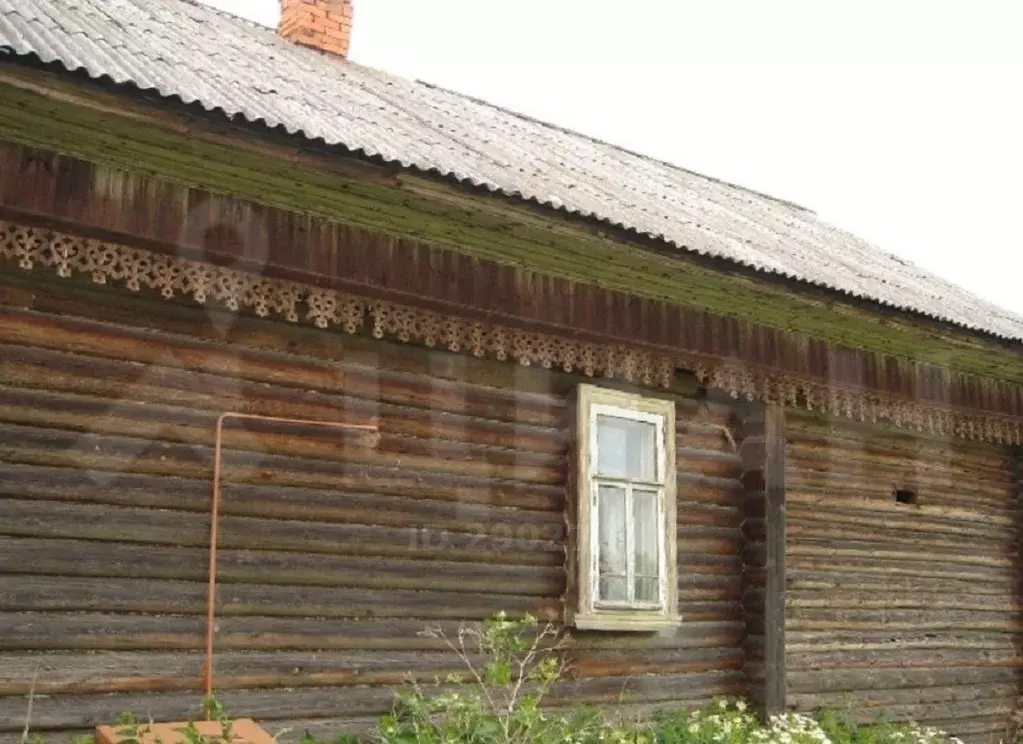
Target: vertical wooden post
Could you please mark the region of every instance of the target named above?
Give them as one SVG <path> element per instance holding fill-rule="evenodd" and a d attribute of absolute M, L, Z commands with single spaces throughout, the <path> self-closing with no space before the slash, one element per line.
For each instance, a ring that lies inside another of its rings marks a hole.
<path fill-rule="evenodd" d="M 764 468 L 765 502 L 764 507 L 766 554 L 765 565 L 766 572 L 764 604 L 764 645 L 765 683 L 764 696 L 765 707 L 767 715 L 784 712 L 786 705 L 785 622 L 786 574 L 785 562 L 786 542 L 786 494 L 785 483 L 786 451 L 785 414 L 782 405 L 771 404 L 766 406 L 764 414 Z"/>
<path fill-rule="evenodd" d="M 785 619 L 786 578 L 785 573 L 785 415 L 782 406 L 751 404 L 737 407 L 735 423 L 744 470 L 742 480 L 745 492 L 742 528 L 743 546 L 742 600 L 744 615 L 743 665 L 747 696 L 756 712 L 763 717 L 784 712 L 786 708 Z"/>
<path fill-rule="evenodd" d="M 1007 449 L 1013 468 L 1013 476 L 1011 482 L 1010 501 L 1015 518 L 1014 545 L 1012 551 L 1013 563 L 1012 567 L 1014 595 L 1012 599 L 1018 608 L 1023 602 L 1023 558 L 1021 554 L 1023 543 L 1023 492 L 1023 445 L 1012 445 Z M 1015 614 L 1015 629 L 1012 635 L 1013 650 L 1017 659 L 1023 657 L 1023 631 L 1020 630 L 1023 613 L 1018 609 Z M 1004 741 L 1018 741 L 1023 728 L 1014 714 L 1007 723 Z M 1014 680 L 1017 696 L 1023 696 L 1023 671 L 1017 666 Z"/>

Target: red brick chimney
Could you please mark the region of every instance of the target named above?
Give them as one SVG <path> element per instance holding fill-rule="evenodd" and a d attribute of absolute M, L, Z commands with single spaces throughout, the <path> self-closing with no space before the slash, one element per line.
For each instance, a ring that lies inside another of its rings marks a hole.
<path fill-rule="evenodd" d="M 348 55 L 353 17 L 352 0 L 280 0 L 281 17 L 278 27 L 278 35 L 293 42 L 344 57 Z"/>

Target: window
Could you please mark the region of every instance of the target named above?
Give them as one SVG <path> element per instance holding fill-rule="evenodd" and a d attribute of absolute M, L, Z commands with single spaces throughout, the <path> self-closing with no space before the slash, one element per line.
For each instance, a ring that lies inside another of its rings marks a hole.
<path fill-rule="evenodd" d="M 577 512 L 576 553 L 578 605 L 572 619 L 578 628 L 620 630 L 653 630 L 678 624 L 677 597 L 676 546 L 675 408 L 673 402 L 580 385 L 577 418 Z"/>

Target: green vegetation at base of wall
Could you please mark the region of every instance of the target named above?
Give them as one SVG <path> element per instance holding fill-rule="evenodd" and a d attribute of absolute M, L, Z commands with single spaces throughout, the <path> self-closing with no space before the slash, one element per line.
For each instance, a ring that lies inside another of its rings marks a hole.
<path fill-rule="evenodd" d="M 541 627 L 531 615 L 510 620 L 503 611 L 479 624 L 461 627 L 456 638 L 448 638 L 438 628 L 422 631 L 428 637 L 444 641 L 466 670 L 430 684 L 411 682 L 396 693 L 394 711 L 381 717 L 375 727 L 359 736 L 343 732 L 331 740 L 320 740 L 306 731 L 298 739 L 299 744 L 357 744 L 360 740 L 382 744 L 962 744 L 945 732 L 910 722 L 890 723 L 882 715 L 867 723 L 858 723 L 855 713 L 820 711 L 813 717 L 792 712 L 771 716 L 765 723 L 745 701 L 720 699 L 698 710 L 686 710 L 673 706 L 629 714 L 593 708 L 568 708 L 562 700 L 563 713 L 548 709 L 555 688 L 567 669 L 564 653 L 568 639 L 561 628 L 549 623 Z M 231 717 L 215 697 L 207 697 L 199 709 L 216 733 L 201 733 L 194 721 L 182 722 L 179 739 L 161 744 L 230 744 L 237 741 Z M 119 744 L 144 744 L 155 736 L 146 721 L 126 712 L 114 724 Z M 73 744 L 95 744 L 80 735 Z M 32 744 L 45 744 L 40 736 Z"/>

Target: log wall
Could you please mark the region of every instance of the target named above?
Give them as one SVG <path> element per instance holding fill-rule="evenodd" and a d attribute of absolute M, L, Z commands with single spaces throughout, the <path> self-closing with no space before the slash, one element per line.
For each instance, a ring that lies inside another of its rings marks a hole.
<path fill-rule="evenodd" d="M 0 276 L 0 741 L 19 739 L 30 690 L 35 691 L 31 725 L 50 739 L 110 721 L 122 711 L 168 720 L 195 715 L 200 698 L 213 424 L 220 411 L 380 425 L 378 440 L 313 428 L 231 424 L 225 438 L 216 671 L 217 692 L 233 715 L 251 715 L 292 740 L 305 728 L 320 734 L 363 726 L 390 707 L 392 690 L 410 671 L 429 680 L 457 667 L 452 656 L 416 633 L 429 624 L 448 629 L 502 610 L 559 620 L 565 581 L 564 507 L 571 419 L 566 400 L 580 378 L 250 318 L 69 282 L 36 280 Z M 729 409 L 678 396 L 680 630 L 664 635 L 577 633 L 569 651 L 574 677 L 557 690 L 553 701 L 645 705 L 701 703 L 716 695 L 743 695 L 741 580 L 742 465 L 725 428 Z"/>
<path fill-rule="evenodd" d="M 996 742 L 1005 736 L 1020 697 L 1019 504 L 1012 455 L 993 445 L 976 445 L 960 441 L 943 443 L 906 433 L 790 415 L 788 424 L 787 509 L 787 560 L 788 590 L 786 614 L 788 703 L 804 710 L 853 704 L 869 716 L 884 708 L 898 718 L 912 718 L 945 728 L 972 742 Z M 897 488 L 915 493 L 917 504 L 898 504 L 893 496 Z"/>

